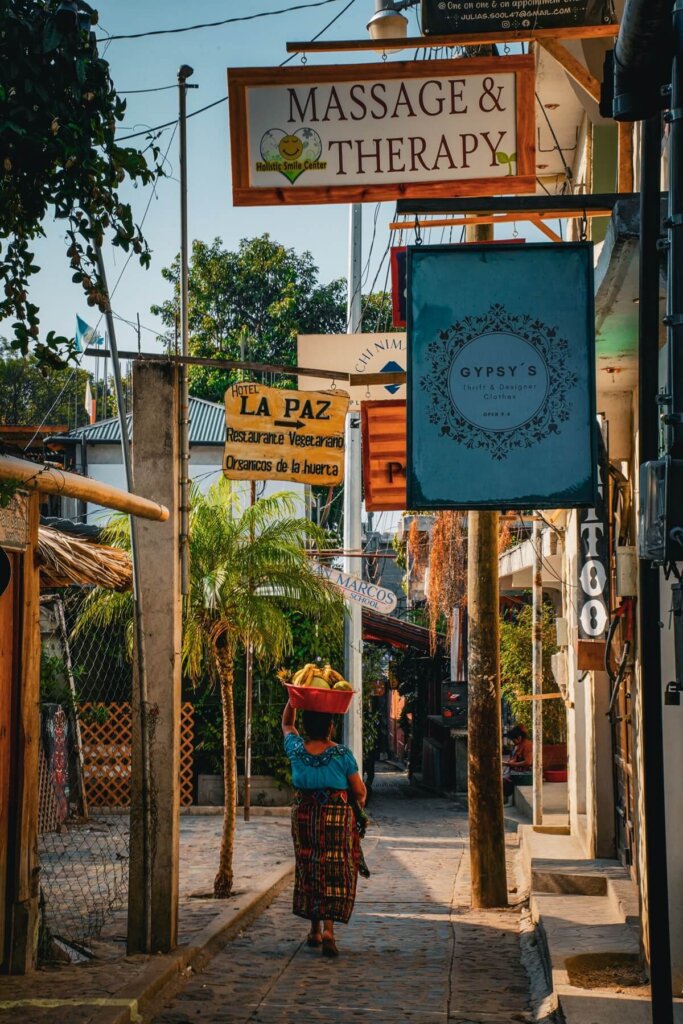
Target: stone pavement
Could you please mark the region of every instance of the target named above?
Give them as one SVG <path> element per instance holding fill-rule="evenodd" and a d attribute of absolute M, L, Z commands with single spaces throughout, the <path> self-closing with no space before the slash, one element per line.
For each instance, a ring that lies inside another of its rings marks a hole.
<path fill-rule="evenodd" d="M 150 966 L 155 967 L 163 959 L 144 956 L 126 957 L 126 911 L 115 912 L 107 923 L 98 942 L 92 944 L 97 959 L 84 963 L 42 968 L 27 977 L 0 977 L 0 1024 L 45 1022 L 51 1024 L 76 1024 L 104 1020 L 104 1013 L 131 1002 L 127 995 L 141 995 Z M 293 859 L 289 821 L 287 817 L 255 817 L 246 825 L 238 815 L 234 861 L 235 899 L 215 901 L 209 896 L 218 861 L 222 816 L 216 815 L 181 816 L 179 939 L 186 947 L 232 908 L 247 905 L 262 888 L 264 879 L 286 869 Z M 65 1008 L 64 1000 L 80 1001 L 82 1005 Z M 57 1001 L 55 1006 L 44 1005 L 45 1000 Z M 92 1011 L 97 1000 L 101 1009 Z M 67 890 L 64 899 L 71 898 Z"/>
<path fill-rule="evenodd" d="M 192 977 L 173 1001 L 153 1018 L 156 1024 L 289 1024 L 333 1020 L 342 1024 L 358 1020 L 385 1024 L 510 1024 L 532 1020 L 527 974 L 520 961 L 519 910 L 470 912 L 466 814 L 453 802 L 415 794 L 403 774 L 377 774 L 371 812 L 375 821 L 363 845 L 372 876 L 369 880 L 360 879 L 356 907 L 349 926 L 337 926 L 341 958 L 332 962 L 304 945 L 306 924 L 291 914 L 291 887 L 281 894 L 257 921 L 217 954 L 206 969 Z M 516 835 L 509 835 L 510 887 L 515 890 Z"/>

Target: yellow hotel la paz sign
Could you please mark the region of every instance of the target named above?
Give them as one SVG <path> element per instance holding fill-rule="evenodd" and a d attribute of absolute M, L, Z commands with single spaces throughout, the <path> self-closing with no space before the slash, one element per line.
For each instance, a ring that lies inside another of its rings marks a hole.
<path fill-rule="evenodd" d="M 336 485 L 343 480 L 345 419 L 349 404 L 349 396 L 343 391 L 297 391 L 273 388 L 256 383 L 240 382 L 230 386 L 225 393 L 226 423 L 226 442 L 223 461 L 223 472 L 228 479 L 281 480 L 313 484 Z"/>

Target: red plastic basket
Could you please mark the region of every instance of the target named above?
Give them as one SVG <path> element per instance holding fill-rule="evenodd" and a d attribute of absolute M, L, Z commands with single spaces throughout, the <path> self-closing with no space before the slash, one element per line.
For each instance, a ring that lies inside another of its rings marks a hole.
<path fill-rule="evenodd" d="M 355 691 L 343 690 L 324 689 L 315 687 L 302 687 L 286 684 L 290 702 L 293 708 L 300 710 L 309 710 L 334 714 L 345 714 L 348 710 Z"/>

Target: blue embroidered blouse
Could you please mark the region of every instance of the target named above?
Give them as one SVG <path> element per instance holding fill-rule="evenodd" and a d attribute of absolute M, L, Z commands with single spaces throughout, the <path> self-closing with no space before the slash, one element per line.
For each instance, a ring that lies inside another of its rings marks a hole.
<path fill-rule="evenodd" d="M 319 755 L 310 754 L 305 748 L 304 740 L 296 733 L 287 733 L 284 738 L 284 749 L 290 760 L 294 788 L 308 790 L 330 789 L 335 790 L 348 790 L 348 777 L 359 771 L 355 757 L 349 749 L 341 744 L 329 747 Z"/>

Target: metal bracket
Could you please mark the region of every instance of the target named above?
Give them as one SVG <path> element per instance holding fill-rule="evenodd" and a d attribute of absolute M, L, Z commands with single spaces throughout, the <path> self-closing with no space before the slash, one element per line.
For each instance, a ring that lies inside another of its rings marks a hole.
<path fill-rule="evenodd" d="M 678 121 L 683 120 L 683 108 L 678 107 L 676 108 L 672 108 L 664 114 L 664 121 L 667 123 L 672 123 Z"/>
<path fill-rule="evenodd" d="M 679 213 L 673 215 L 669 217 L 664 221 L 664 225 L 667 229 L 671 229 L 678 228 L 683 226 L 683 213 Z"/>
<path fill-rule="evenodd" d="M 683 314 L 676 314 L 674 315 L 668 315 L 663 318 L 663 323 L 668 327 L 675 329 L 683 327 Z"/>

